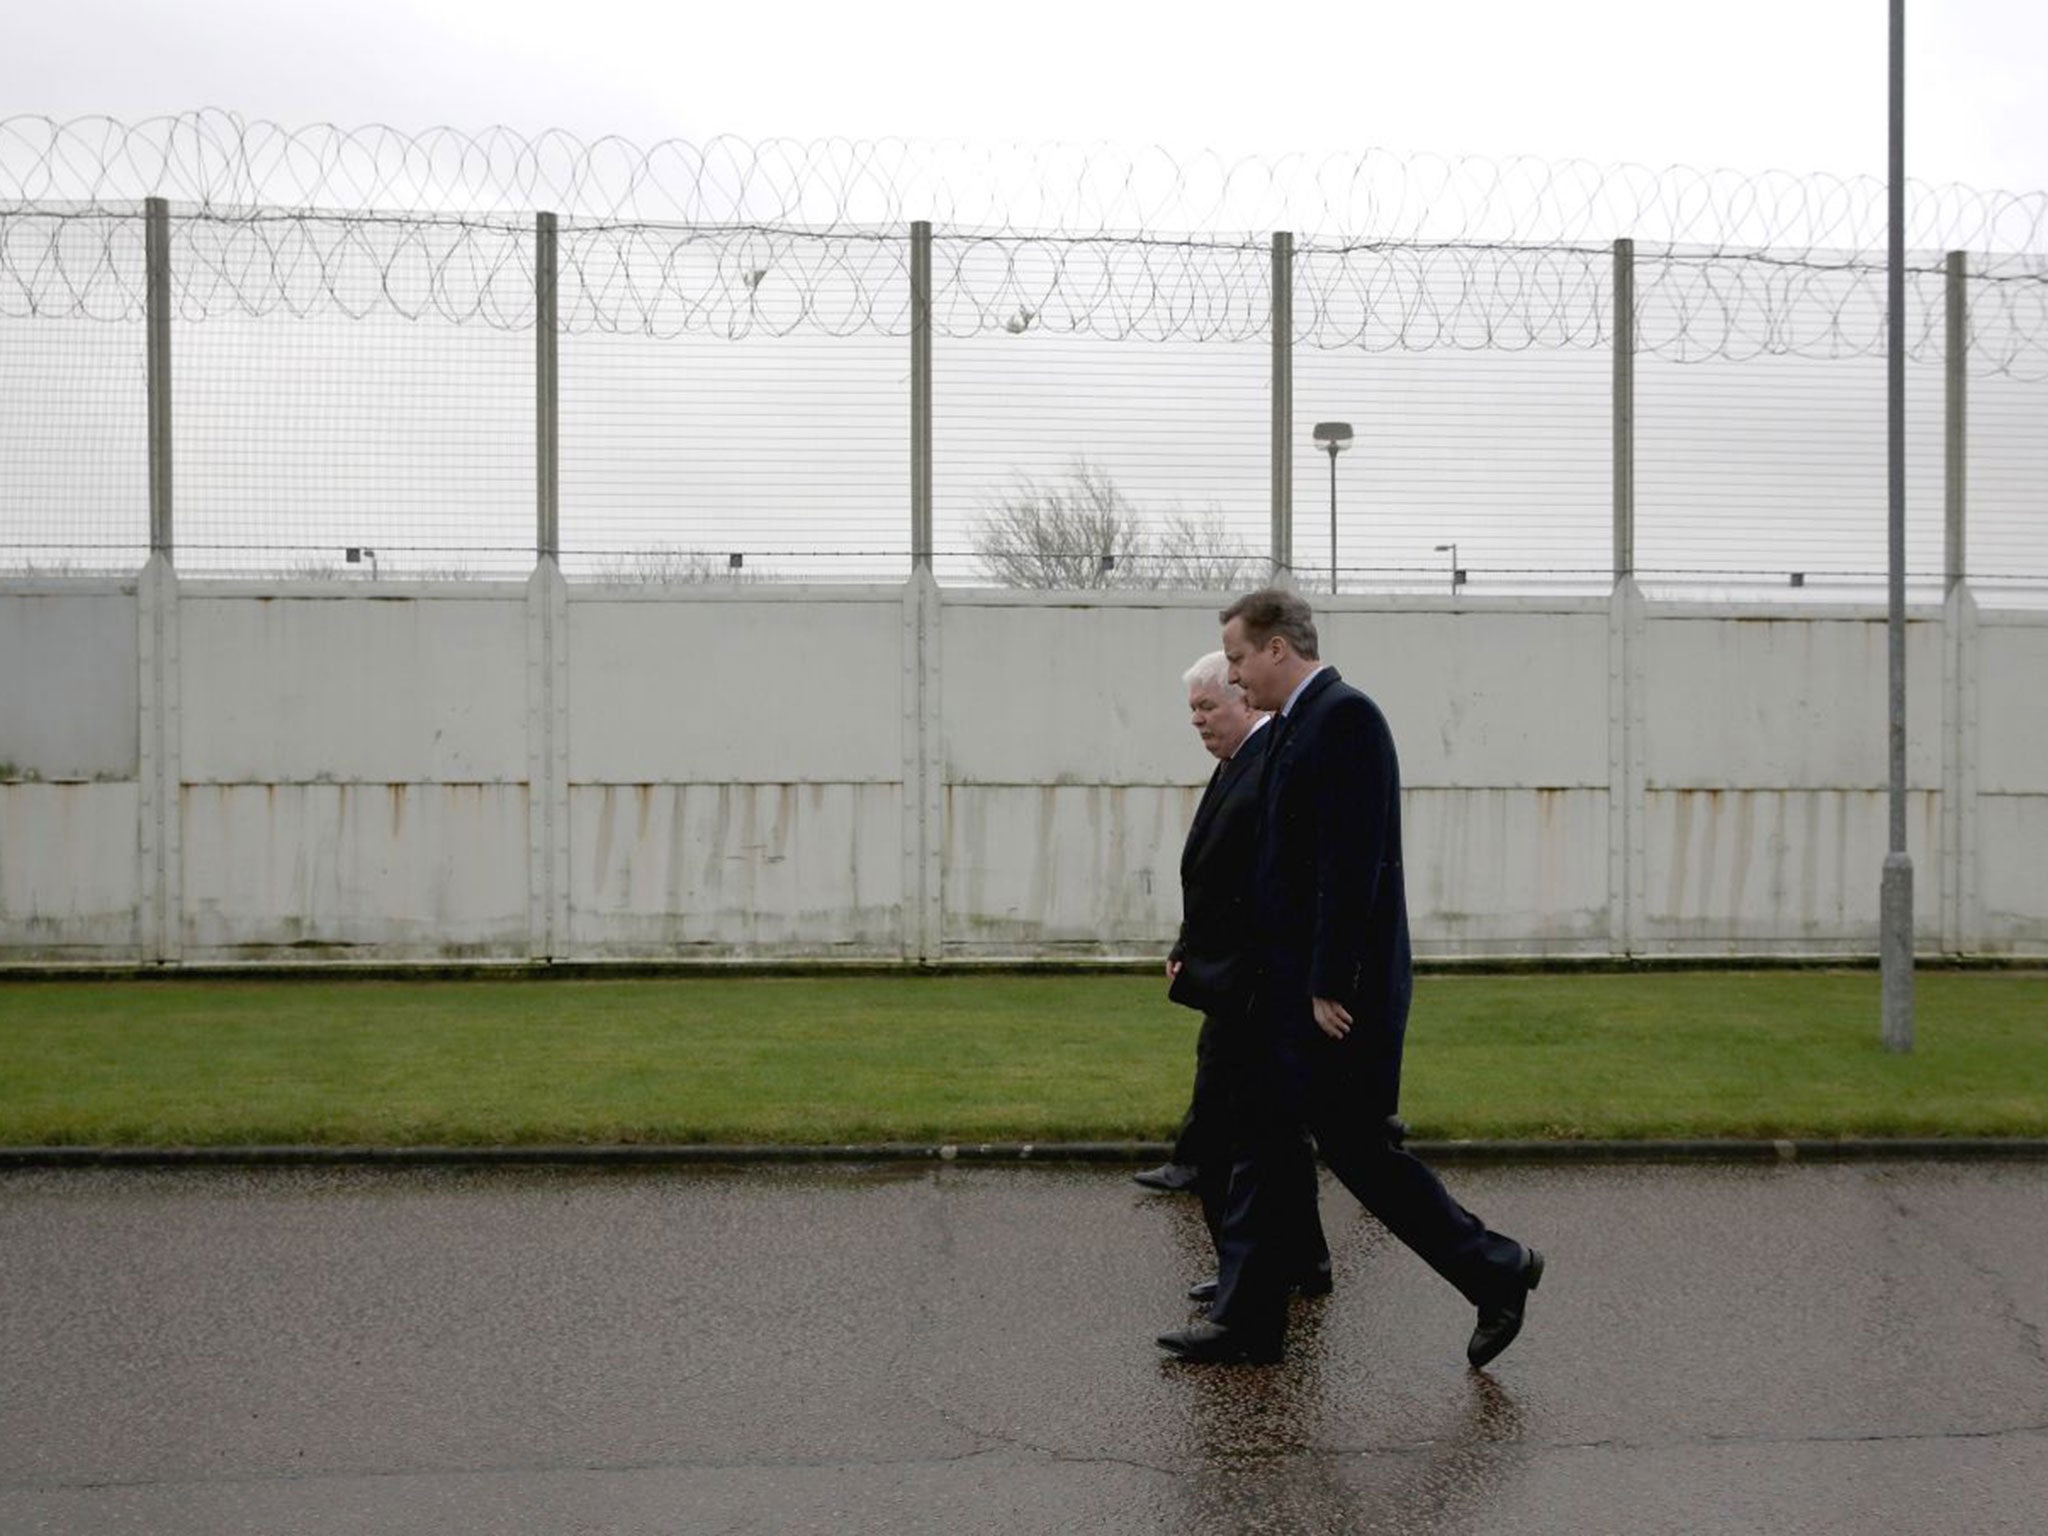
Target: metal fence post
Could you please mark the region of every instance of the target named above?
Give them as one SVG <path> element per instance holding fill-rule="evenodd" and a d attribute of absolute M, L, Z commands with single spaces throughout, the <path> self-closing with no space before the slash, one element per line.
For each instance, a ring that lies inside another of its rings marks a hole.
<path fill-rule="evenodd" d="M 1613 579 L 1618 581 L 1634 574 L 1634 398 L 1635 308 L 1634 249 L 1632 239 L 1620 238 L 1613 241 L 1613 306 L 1612 419 Z"/>
<path fill-rule="evenodd" d="M 932 225 L 927 221 L 913 221 L 910 233 L 911 339 L 911 571 L 904 593 L 903 666 L 903 958 L 925 965 L 939 960 L 943 946 L 943 762 L 940 750 L 938 643 L 941 616 L 933 563 L 932 393 Z"/>
<path fill-rule="evenodd" d="M 931 268 L 932 226 L 927 220 L 911 224 L 911 537 L 913 570 L 931 568 L 933 552 L 932 455 L 932 295 Z"/>
<path fill-rule="evenodd" d="M 175 964 L 181 953 L 182 907 L 179 596 L 174 557 L 172 446 L 170 240 L 168 202 L 153 196 L 144 202 L 147 426 L 150 511 L 150 556 L 136 587 L 140 719 L 138 763 L 139 854 L 141 861 L 140 942 L 144 960 Z"/>
<path fill-rule="evenodd" d="M 558 262 L 557 215 L 539 211 L 535 222 L 536 450 L 537 514 L 536 557 L 559 560 L 559 384 L 558 361 Z"/>
<path fill-rule="evenodd" d="M 1966 257 L 1961 251 L 1951 251 L 1945 261 L 1946 348 L 1945 352 L 1944 577 L 1944 715 L 1940 850 L 1942 947 L 1949 954 L 1968 954 L 1977 942 L 1975 853 L 1977 776 L 1976 603 L 1967 583 L 1967 373 L 1969 342 Z"/>
<path fill-rule="evenodd" d="M 1634 574 L 1634 415 L 1635 279 L 1633 239 L 1617 237 L 1612 246 L 1613 312 L 1611 411 L 1612 573 L 1609 618 L 1609 927 L 1611 950 L 1624 956 L 1638 953 L 1643 941 L 1644 896 L 1641 840 L 1646 811 L 1644 784 L 1645 618 L 1643 599 Z"/>
<path fill-rule="evenodd" d="M 1945 529 L 1945 591 L 1950 591 L 1966 577 L 1967 404 L 1966 387 L 1969 342 L 1966 257 L 1962 251 L 1948 252 L 1945 267 L 1946 339 L 1945 362 L 1945 455 L 1944 478 Z"/>
<path fill-rule="evenodd" d="M 147 322 L 146 358 L 150 503 L 150 546 L 153 554 L 172 555 L 173 547 L 170 251 L 167 201 L 159 196 L 145 199 L 146 316 Z"/>
<path fill-rule="evenodd" d="M 536 960 L 557 960 L 568 954 L 568 591 L 559 563 L 559 264 L 557 215 L 540 211 L 535 217 L 536 562 L 528 581 L 527 614 L 529 889 L 529 955 Z"/>
<path fill-rule="evenodd" d="M 1292 435 L 1293 431 L 1292 314 L 1293 238 L 1291 232 L 1274 232 L 1271 244 L 1271 317 L 1272 347 L 1271 404 L 1271 507 L 1270 560 L 1274 579 L 1292 572 Z"/>

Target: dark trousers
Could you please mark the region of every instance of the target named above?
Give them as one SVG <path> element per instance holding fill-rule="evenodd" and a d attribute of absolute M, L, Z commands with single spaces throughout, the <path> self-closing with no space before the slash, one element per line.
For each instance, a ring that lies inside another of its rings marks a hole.
<path fill-rule="evenodd" d="M 1476 1306 L 1485 1306 L 1508 1294 L 1520 1272 L 1522 1248 L 1458 1204 L 1426 1165 L 1402 1149 L 1391 1123 L 1398 1104 L 1401 1041 L 1369 1038 L 1363 1023 L 1342 1042 L 1329 1041 L 1310 1022 L 1263 1013 L 1250 1020 L 1257 1047 L 1248 1061 L 1246 1135 L 1235 1162 L 1219 1227 L 1219 1295 L 1209 1311 L 1218 1322 L 1256 1335 L 1284 1331 L 1291 1260 L 1287 1234 L 1305 1127 L 1329 1169 L 1364 1208 Z"/>
<path fill-rule="evenodd" d="M 1194 1092 L 1174 1152 L 1174 1161 L 1197 1168 L 1196 1192 L 1220 1262 L 1228 1194 L 1234 1169 L 1248 1145 L 1254 1101 L 1249 1092 L 1252 1038 L 1249 1019 L 1241 1014 L 1205 1013 L 1198 1040 Z M 1329 1266 L 1329 1251 L 1319 1216 L 1318 1187 L 1314 1148 L 1299 1125 L 1284 1170 L 1275 1177 L 1283 1285 Z"/>

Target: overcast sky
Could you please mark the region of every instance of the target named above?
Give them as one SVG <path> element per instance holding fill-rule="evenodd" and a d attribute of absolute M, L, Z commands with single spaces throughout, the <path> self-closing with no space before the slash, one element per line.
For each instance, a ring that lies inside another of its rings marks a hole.
<path fill-rule="evenodd" d="M 1277 5 L 1053 0 L 998 7 L 920 1 L 370 0 L 305 5 L 263 0 L 69 0 L 11 6 L 0 68 L 0 113 L 139 118 L 209 106 L 287 124 L 561 128 L 586 137 L 881 137 L 1088 141 L 1241 154 L 1389 150 L 1883 176 L 1886 156 L 1886 6 L 1879 0 L 1722 0 L 1712 7 L 1615 0 L 1298 1 Z M 1908 6 L 1908 172 L 1914 179 L 2017 191 L 2048 190 L 2048 5 L 2039 0 L 1916 0 Z"/>
<path fill-rule="evenodd" d="M 566 130 L 584 139 L 908 139 L 1091 144 L 1262 159 L 1389 152 L 1883 177 L 1886 167 L 1886 7 L 1882 0 L 1723 0 L 1713 7 L 1634 0 L 1301 0 L 1279 6 L 1044 0 L 1000 8 L 909 0 L 667 0 L 16 0 L 0 52 L 0 113 L 138 120 L 211 108 L 286 126 Z M 793 547 L 902 551 L 907 386 L 897 349 L 795 342 L 719 352 L 724 372 L 691 368 L 684 347 L 638 348 L 614 370 L 630 409 L 580 374 L 571 473 L 577 536 L 641 549 L 649 537 L 727 552 L 778 530 Z M 1302 363 L 1296 412 L 1357 419 L 1379 448 L 1351 456 L 1348 485 L 1377 511 L 1346 524 L 1345 565 L 1430 566 L 1451 539 L 1479 581 L 1512 564 L 1601 569 L 1608 546 L 1604 361 L 1594 355 L 1513 359 L 1440 348 L 1417 360 L 1343 349 Z M 1267 524 L 1265 357 L 1252 345 L 1233 385 L 1217 351 L 1197 370 L 1169 350 L 1031 338 L 1044 377 L 1022 371 L 1014 337 L 994 332 L 942 348 L 941 545 L 959 545 L 976 502 L 1015 473 L 1053 474 L 1084 455 L 1151 506 L 1217 507 L 1256 545 Z M 1667 563 L 1873 570 L 1882 553 L 1881 373 L 1867 357 L 1822 380 L 1826 366 L 1643 372 L 1638 482 L 1646 501 L 1639 547 Z M 265 535 L 327 549 L 468 531 L 429 478 L 448 440 L 487 418 L 469 373 L 450 372 L 458 413 L 394 389 L 395 426 L 378 416 L 358 373 L 300 367 L 253 353 L 187 390 L 180 474 L 185 523 L 232 542 L 274 502 L 289 465 L 369 464 L 385 481 L 330 477 L 347 510 Z M 1916 181 L 2034 194 L 2005 238 L 2039 252 L 2048 236 L 2026 217 L 2048 194 L 2048 0 L 1916 0 L 1909 6 L 1908 172 Z M 2038 512 L 2037 386 L 1992 379 L 1973 389 L 1973 559 L 2039 573 Z M 786 443 L 791 381 L 817 379 L 821 446 L 814 465 Z M 1939 567 L 1938 450 L 1921 445 L 1915 550 Z M 507 513 L 505 548 L 524 546 L 523 500 L 464 461 L 464 487 Z M 531 472 L 520 396 L 494 436 L 508 485 Z M 1297 478 L 1310 551 L 1323 470 L 1303 427 Z M 278 414 L 271 406 L 331 372 L 343 404 Z M 849 464 L 872 447 L 878 467 L 861 484 L 872 516 L 849 507 Z M 79 497 L 60 486 L 38 500 L 73 538 Z M 437 523 L 385 482 L 426 485 Z M 715 444 L 677 457 L 678 421 Z M 1535 533 L 1525 511 L 1544 495 L 1556 503 Z M 1549 373 L 1586 362 L 1584 392 Z M 1938 413 L 1919 401 L 1914 429 L 1937 431 Z M 382 432 L 360 453 L 334 433 Z M 1438 415 L 1411 422 L 1397 412 L 1434 401 Z M 1758 450 L 1782 426 L 1783 463 Z M 1833 457 L 1807 451 L 1816 432 L 1841 448 Z M 1729 508 L 1771 523 L 1766 538 Z M 1707 549 L 1700 528 L 1735 542 Z"/>

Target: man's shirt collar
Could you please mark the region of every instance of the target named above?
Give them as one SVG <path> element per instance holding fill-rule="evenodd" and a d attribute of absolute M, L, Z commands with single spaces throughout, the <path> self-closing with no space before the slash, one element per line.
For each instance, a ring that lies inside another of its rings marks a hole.
<path fill-rule="evenodd" d="M 1279 713 L 1283 716 L 1289 715 L 1301 694 L 1319 673 L 1328 667 L 1328 663 L 1318 663 L 1314 670 L 1298 684 L 1288 698 Z"/>

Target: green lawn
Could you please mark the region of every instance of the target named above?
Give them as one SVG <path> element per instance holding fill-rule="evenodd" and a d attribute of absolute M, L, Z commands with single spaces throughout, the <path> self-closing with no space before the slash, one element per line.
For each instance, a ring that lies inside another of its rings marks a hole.
<path fill-rule="evenodd" d="M 1149 977 L 1004 975 L 492 981 L 0 982 L 0 1145 L 69 1144 L 803 1142 L 1160 1138 L 1185 1104 L 1196 1022 Z M 2048 973 L 1928 972 L 1918 978 L 1917 1051 L 1901 1058 L 1880 1049 L 1876 972 L 1435 975 L 1421 978 L 1410 1033 L 1403 1110 L 1418 1137 L 2048 1135 Z"/>

